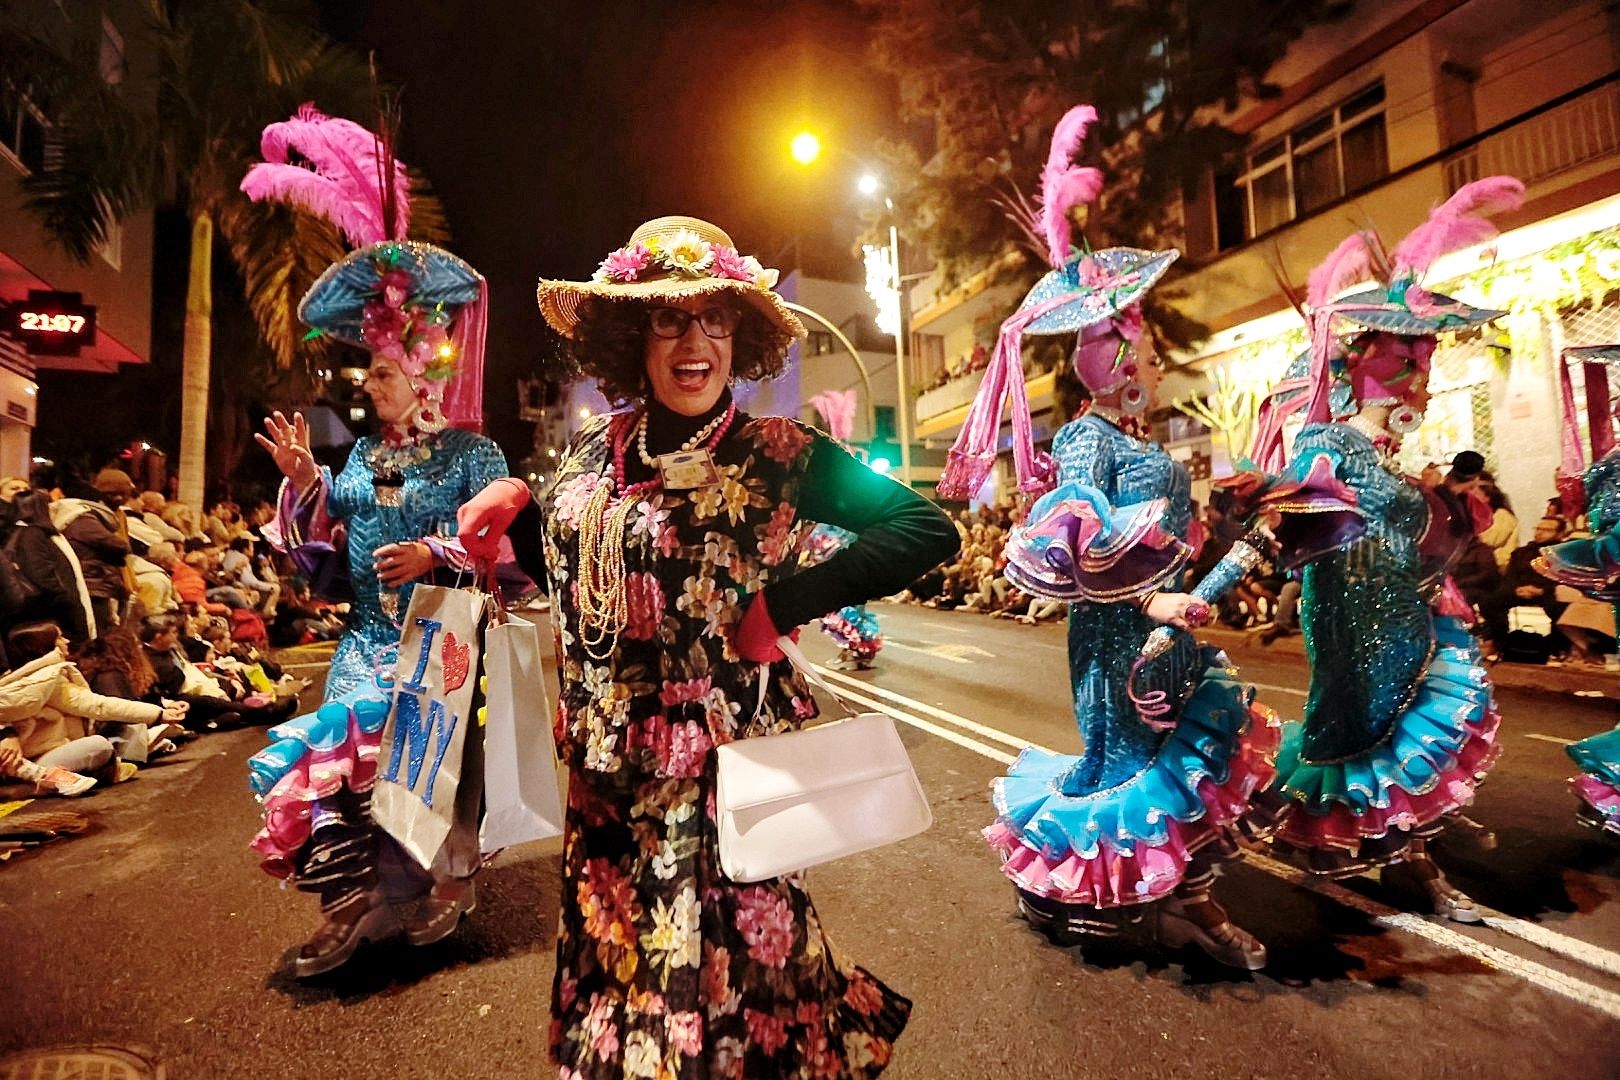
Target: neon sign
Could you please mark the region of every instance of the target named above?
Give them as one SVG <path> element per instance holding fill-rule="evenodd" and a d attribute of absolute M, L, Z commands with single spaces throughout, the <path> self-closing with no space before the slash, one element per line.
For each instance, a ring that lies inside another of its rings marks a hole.
<path fill-rule="evenodd" d="M 96 307 L 82 303 L 81 293 L 73 292 L 31 290 L 26 300 L 14 303 L 5 322 L 5 328 L 23 342 L 32 355 L 77 355 L 81 348 L 95 343 Z"/>

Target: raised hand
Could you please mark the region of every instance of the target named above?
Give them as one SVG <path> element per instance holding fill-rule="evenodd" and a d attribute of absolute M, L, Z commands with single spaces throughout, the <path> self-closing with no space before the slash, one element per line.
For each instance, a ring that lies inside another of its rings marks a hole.
<path fill-rule="evenodd" d="M 320 474 L 310 444 L 307 422 L 301 412 L 296 412 L 290 422 L 279 410 L 263 421 L 269 436 L 255 433 L 254 438 L 263 447 L 270 452 L 278 468 L 300 492 L 316 482 Z"/>

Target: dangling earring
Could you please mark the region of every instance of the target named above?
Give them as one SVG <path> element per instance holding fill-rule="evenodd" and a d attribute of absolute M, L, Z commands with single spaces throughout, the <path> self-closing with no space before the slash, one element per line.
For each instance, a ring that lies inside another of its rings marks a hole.
<path fill-rule="evenodd" d="M 1391 410 L 1386 420 L 1386 426 L 1392 433 L 1403 436 L 1416 431 L 1421 425 L 1425 415 L 1409 405 L 1401 405 Z"/>
<path fill-rule="evenodd" d="M 1147 390 L 1143 384 L 1133 380 L 1122 389 L 1120 397 L 1120 405 L 1122 412 L 1134 416 L 1139 416 L 1146 411 L 1148 400 Z"/>

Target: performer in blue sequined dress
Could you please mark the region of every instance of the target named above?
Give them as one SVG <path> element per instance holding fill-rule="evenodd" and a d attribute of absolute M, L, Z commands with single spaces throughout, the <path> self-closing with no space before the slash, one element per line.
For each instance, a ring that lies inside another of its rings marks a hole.
<path fill-rule="evenodd" d="M 1117 932 L 1123 920 L 1144 917 L 1166 945 L 1195 944 L 1221 963 L 1254 970 L 1265 964 L 1265 947 L 1231 922 L 1210 894 L 1218 864 L 1238 855 L 1239 832 L 1265 827 L 1251 799 L 1270 782 L 1279 725 L 1229 669 L 1224 656 L 1180 631 L 1209 619 L 1209 605 L 1182 590 L 1191 510 L 1189 473 L 1148 436 L 1146 421 L 1159 377 L 1138 304 L 1179 253 L 1122 248 L 1087 253 L 1069 243 L 1063 178 L 1093 109 L 1081 105 L 1058 125 L 1042 197 L 1056 230 L 1047 253 L 1053 267 L 1003 325 L 993 358 L 940 486 L 949 498 L 975 494 L 994 460 L 1003 397 L 1011 396 L 1014 456 L 1023 490 L 1047 490 L 1008 540 L 1008 578 L 1028 593 L 1069 600 L 1069 665 L 1076 721 L 1085 747 L 1080 755 L 1027 748 L 992 789 L 997 820 L 984 832 L 1030 923 L 1060 942 Z M 1088 411 L 1056 433 L 1050 463 L 1032 452 L 1020 357 L 1023 334 L 1078 334 L 1074 368 L 1093 397 Z M 1182 628 L 1143 674 L 1158 691 L 1134 695 L 1133 680 L 1146 639 L 1163 624 Z"/>
<path fill-rule="evenodd" d="M 844 606 L 822 617 L 819 622 L 820 630 L 839 646 L 840 651 L 832 666 L 841 670 L 869 670 L 883 646 L 881 627 L 876 615 L 870 612 L 865 604 Z M 806 565 L 814 565 L 827 560 L 854 539 L 853 534 L 834 526 L 820 524 L 801 543 L 801 561 Z"/>
<path fill-rule="evenodd" d="M 1238 477 L 1232 487 L 1264 517 L 1341 505 L 1361 511 L 1366 533 L 1327 544 L 1277 526 L 1285 567 L 1304 567 L 1301 620 L 1312 677 L 1303 723 L 1286 725 L 1276 788 L 1293 806 L 1273 845 L 1315 873 L 1340 877 L 1381 865 L 1386 882 L 1415 895 L 1422 905 L 1457 922 L 1478 922 L 1480 915 L 1470 899 L 1448 883 L 1428 853 L 1426 841 L 1466 804 L 1496 758 L 1499 718 L 1479 648 L 1467 629 L 1474 613 L 1447 580 L 1446 569 L 1472 535 L 1471 515 L 1442 489 L 1427 489 L 1405 475 L 1393 457 L 1403 434 L 1417 429 L 1426 406 L 1430 361 L 1439 332 L 1474 329 L 1503 313 L 1479 309 L 1421 287 L 1422 272 L 1444 250 L 1491 234 L 1483 215 L 1518 205 L 1523 186 L 1511 178 L 1495 177 L 1467 185 L 1390 253 L 1371 232 L 1351 236 L 1310 277 L 1312 364 L 1306 388 L 1286 388 L 1295 403 L 1306 404 L 1305 420 L 1279 478 Z M 1282 424 L 1264 419 L 1253 456 L 1262 470 L 1276 472 L 1282 451 Z M 1379 272 L 1388 276 L 1374 289 L 1339 298 L 1345 288 Z M 1332 400 L 1348 383 L 1347 410 Z"/>
<path fill-rule="evenodd" d="M 242 186 L 249 195 L 328 213 L 358 250 L 328 268 L 304 296 L 297 315 L 306 325 L 326 336 L 372 354 L 364 386 L 383 430 L 357 441 L 340 473 L 316 466 L 303 416 L 272 415 L 259 439 L 285 476 L 277 519 L 265 532 L 324 596 L 351 600 L 348 624 L 332 659 L 321 709 L 270 730 L 271 745 L 250 760 L 251 784 L 264 805 L 264 826 L 253 842 L 267 871 L 319 896 L 325 921 L 293 962 L 298 977 L 316 975 L 344 964 L 362 942 L 403 933 L 415 945 L 445 937 L 474 903 L 470 880 L 421 868 L 370 816 L 370 796 L 404 614 L 417 581 L 455 584 L 470 567 L 455 534 L 456 510 L 486 486 L 508 475 L 499 446 L 479 434 L 487 286 L 474 268 L 441 247 L 404 240 L 408 179 L 386 143 L 350 121 L 328 118 L 307 107 L 295 117 L 264 132 L 265 163 L 253 167 Z M 367 178 L 391 177 L 394 191 L 379 193 Z M 310 167 L 288 160 L 294 149 Z"/>
<path fill-rule="evenodd" d="M 1568 349 L 1561 370 L 1566 431 L 1564 465 L 1559 479 L 1567 510 L 1574 514 L 1585 511 L 1592 536 L 1546 547 L 1535 565 L 1546 576 L 1608 603 L 1620 603 L 1620 447 L 1616 447 L 1607 367 L 1620 364 L 1620 344 Z M 1620 726 L 1576 742 L 1566 749 L 1581 771 L 1571 782 L 1580 803 L 1577 820 L 1620 839 L 1620 731 Z M 1585 375 L 1589 435 L 1593 464 L 1584 470 L 1575 402 L 1567 361 L 1579 362 Z"/>

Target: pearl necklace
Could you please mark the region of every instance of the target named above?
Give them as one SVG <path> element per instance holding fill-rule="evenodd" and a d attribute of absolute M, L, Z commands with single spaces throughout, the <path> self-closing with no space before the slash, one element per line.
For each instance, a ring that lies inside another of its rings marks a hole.
<path fill-rule="evenodd" d="M 1358 413 L 1348 418 L 1346 423 L 1365 436 L 1377 447 L 1391 446 L 1398 442 L 1397 436 L 1385 427 Z"/>
<path fill-rule="evenodd" d="M 688 439 L 680 445 L 679 452 L 688 452 L 695 449 L 723 426 L 728 426 L 736 411 L 735 403 L 731 403 L 726 410 L 717 416 Z M 638 453 L 643 464 L 649 468 L 657 469 L 657 459 L 649 453 L 646 443 L 648 423 L 648 413 L 644 411 L 638 420 L 636 438 Z"/>

